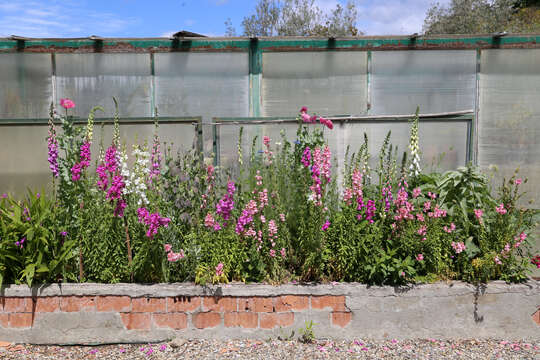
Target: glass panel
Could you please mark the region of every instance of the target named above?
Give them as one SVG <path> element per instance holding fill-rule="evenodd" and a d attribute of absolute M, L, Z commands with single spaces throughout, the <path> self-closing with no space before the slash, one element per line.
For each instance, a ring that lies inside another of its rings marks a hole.
<path fill-rule="evenodd" d="M 425 51 L 415 50 L 413 51 L 372 51 L 372 58 L 371 109 L 370 114 L 379 115 L 413 114 L 418 106 L 420 106 L 420 113 L 436 113 L 467 110 L 474 109 L 476 81 L 476 51 L 441 50 L 429 50 Z"/>
<path fill-rule="evenodd" d="M 211 122 L 212 117 L 219 116 L 225 117 L 230 116 L 244 117 L 249 115 L 249 64 L 248 53 L 158 53 L 154 54 L 155 68 L 156 105 L 161 116 L 202 116 L 204 124 Z M 207 154 L 212 153 L 212 136 L 211 127 L 205 125 L 204 134 L 204 149 Z"/>
<path fill-rule="evenodd" d="M 47 126 L 41 125 L 37 126 L 4 126 L 0 128 L 0 141 L 9 151 L 0 151 L 0 193 L 11 192 L 19 196 L 25 193 L 28 187 L 35 189 L 46 188 L 50 190 L 51 174 L 48 167 L 47 154 Z M 162 151 L 170 145 L 173 156 L 180 149 L 186 150 L 192 147 L 195 135 L 195 126 L 187 123 L 176 124 L 168 123 L 161 123 L 159 127 L 159 133 Z M 132 146 L 136 139 L 139 144 L 147 143 L 150 149 L 152 145 L 154 126 L 151 122 L 147 124 L 120 124 L 121 141 L 126 142 L 128 153 L 129 162 L 133 163 Z M 95 123 L 94 136 L 91 152 L 93 166 L 98 156 L 101 133 L 101 124 Z M 105 125 L 103 142 L 105 148 L 110 145 L 112 138 L 112 125 Z M 26 144 L 32 144 L 31 148 Z"/>
<path fill-rule="evenodd" d="M 334 121 L 334 129 L 330 131 L 325 128 L 325 135 L 333 155 L 337 160 L 337 170 L 334 166 L 333 171 L 341 171 L 348 145 L 350 146 L 349 155 L 358 151 L 364 140 L 364 132 L 368 135 L 369 143 L 369 151 L 372 157 L 372 168 L 376 167 L 378 160 L 378 154 L 388 130 L 392 131 L 391 142 L 394 146 L 398 146 L 398 156 L 401 160 L 402 153 L 407 149 L 409 140 L 410 126 L 407 122 L 358 122 L 342 124 L 338 121 Z M 436 122 L 421 122 L 419 127 L 420 145 L 422 156 L 422 168 L 426 171 L 443 171 L 456 168 L 466 164 L 468 129 L 467 122 L 446 122 L 442 119 Z M 244 128 L 243 141 L 243 152 L 245 159 L 249 157 L 253 137 L 259 135 L 256 150 L 262 149 L 262 135 L 268 135 L 271 139 L 271 143 L 274 149 L 277 143 L 282 143 L 280 132 L 284 131 L 287 139 L 291 142 L 296 139 L 297 124 L 261 125 L 253 125 L 245 124 Z M 238 137 L 240 125 L 222 125 L 217 127 L 219 132 L 219 153 L 222 166 L 235 166 L 238 159 L 237 150 Z"/>
<path fill-rule="evenodd" d="M 503 50 L 483 50 L 481 54 L 481 71 L 480 78 L 478 156 L 479 165 L 487 169 L 492 164 L 497 166 L 500 172 L 496 179 L 510 178 L 516 168 L 520 167 L 520 176 L 527 177 L 530 181 L 522 187 L 527 193 L 524 199 L 524 205 L 528 199 L 535 199 L 533 207 L 540 208 L 540 60 L 540 49 L 505 49 Z"/>
<path fill-rule="evenodd" d="M 262 110 L 262 116 L 296 116 L 302 106 L 307 106 L 310 112 L 314 112 L 322 115 L 339 115 L 344 114 L 357 115 L 366 114 L 367 104 L 367 53 L 358 51 L 350 52 L 305 52 L 263 53 Z"/>
<path fill-rule="evenodd" d="M 144 117 L 151 116 L 151 71 L 149 54 L 132 54 L 128 53 L 116 54 L 108 54 L 92 53 L 90 54 L 56 54 L 56 63 L 57 101 L 65 97 L 73 99 L 77 105 L 74 113 L 82 118 L 86 117 L 93 106 L 100 105 L 106 109 L 105 113 L 97 112 L 95 117 L 112 117 L 115 111 L 112 96 L 118 100 L 120 117 Z"/>
<path fill-rule="evenodd" d="M 209 118 L 216 116 L 247 116 L 249 112 L 249 74 L 248 54 L 244 53 L 155 53 L 155 62 L 156 103 L 160 116 L 202 116 Z"/>
<path fill-rule="evenodd" d="M 49 106 L 52 101 L 52 83 L 51 76 L 52 72 L 51 55 L 47 54 L 10 53 L 0 55 L 0 84 L 0 118 L 48 118 Z"/>

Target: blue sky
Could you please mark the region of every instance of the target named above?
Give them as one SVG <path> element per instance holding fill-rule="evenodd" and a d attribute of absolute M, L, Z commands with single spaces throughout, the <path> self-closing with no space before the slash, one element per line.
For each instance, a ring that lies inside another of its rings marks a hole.
<path fill-rule="evenodd" d="M 241 22 L 243 17 L 253 13 L 257 0 L 249 0 L 84 0 L 0 0 L 0 38 L 14 34 L 31 37 L 85 37 L 91 35 L 97 35 L 105 37 L 156 37 L 167 36 L 179 30 L 187 30 L 211 36 L 222 36 L 225 32 L 225 20 L 230 17 L 238 33 L 241 33 Z M 359 11 L 358 28 L 368 35 L 410 34 L 416 32 L 420 32 L 427 8 L 434 0 L 357 0 L 357 7 Z M 324 11 L 328 11 L 340 2 L 345 4 L 346 0 L 316 0 L 317 5 Z M 439 0 L 440 3 L 448 3 L 450 0 Z"/>

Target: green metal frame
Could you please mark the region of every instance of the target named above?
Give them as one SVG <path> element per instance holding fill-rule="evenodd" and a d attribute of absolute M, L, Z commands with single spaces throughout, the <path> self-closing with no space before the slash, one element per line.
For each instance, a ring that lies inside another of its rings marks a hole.
<path fill-rule="evenodd" d="M 197 138 L 197 148 L 202 154 L 203 146 L 202 117 L 198 116 L 194 117 L 159 117 L 158 119 L 159 123 L 168 124 L 190 124 L 194 125 Z M 47 126 L 49 119 L 45 118 L 25 119 L 0 119 L 0 127 L 7 126 L 13 127 L 18 126 Z M 150 125 L 155 123 L 155 117 L 132 117 L 130 118 L 119 118 L 118 120 L 120 124 L 146 124 Z M 114 118 L 107 117 L 105 118 L 97 118 L 94 120 L 96 124 L 102 124 L 100 123 L 111 124 L 114 122 Z M 73 119 L 75 124 L 86 124 L 88 119 L 77 117 Z M 59 120 L 54 122 L 59 125 Z"/>
<path fill-rule="evenodd" d="M 56 101 L 55 83 L 55 53 L 148 53 L 150 57 L 151 84 L 150 115 L 155 116 L 156 97 L 155 90 L 155 75 L 154 52 L 235 52 L 246 53 L 249 58 L 249 117 L 254 118 L 262 117 L 262 94 L 263 54 L 267 52 L 318 51 L 367 51 L 367 68 L 366 87 L 367 105 L 366 114 L 371 114 L 371 64 L 373 51 L 404 50 L 475 50 L 477 54 L 477 92 L 474 99 L 478 102 L 478 81 L 481 53 L 482 49 L 526 48 L 540 48 L 540 34 L 509 34 L 499 37 L 488 34 L 479 35 L 403 36 L 386 37 L 382 36 L 374 36 L 342 38 L 298 37 L 224 38 L 179 38 L 175 39 L 157 38 L 114 38 L 92 39 L 86 38 L 64 39 L 18 39 L 0 38 L 0 55 L 10 53 L 51 53 L 53 85 L 53 100 Z M 478 104 L 475 104 L 475 115 L 471 118 L 468 159 L 476 163 L 478 148 L 477 128 Z M 0 119 L 0 125 L 38 124 L 44 120 L 13 119 Z M 165 118 L 159 119 L 163 122 L 169 121 Z M 202 127 L 198 128 L 202 138 Z M 139 121 L 133 118 L 132 122 Z"/>
<path fill-rule="evenodd" d="M 489 34 L 475 34 L 473 35 L 448 35 L 411 37 L 413 36 L 374 36 L 339 38 L 301 37 L 264 37 L 258 38 L 258 48 L 262 51 L 313 50 L 356 50 L 400 48 L 406 49 L 421 48 L 441 49 L 450 48 L 480 48 L 517 47 L 522 46 L 530 48 L 540 47 L 540 34 L 510 34 L 500 37 Z M 60 39 L 29 39 L 17 40 L 6 38 L 0 38 L 0 51 L 20 51 L 59 52 L 79 50 L 86 52 L 94 49 L 104 53 L 114 48 L 114 51 L 133 52 L 146 51 L 150 52 L 171 51 L 190 51 L 194 50 L 209 51 L 249 51 L 252 45 L 253 39 L 242 37 L 240 38 L 180 38 L 176 39 L 156 38 L 110 38 L 96 39 L 82 38 Z"/>
<path fill-rule="evenodd" d="M 220 163 L 220 137 L 218 128 L 221 126 L 230 126 L 231 123 L 240 123 L 239 126 L 263 126 L 256 121 L 265 121 L 280 120 L 283 122 L 276 122 L 274 126 L 278 126 L 282 123 L 296 123 L 299 121 L 295 118 L 273 117 L 249 117 L 245 118 L 239 117 L 217 117 L 213 119 L 213 124 L 205 124 L 212 127 L 213 141 L 214 163 L 217 167 Z M 467 123 L 466 163 L 473 162 L 475 132 L 474 127 L 474 114 L 464 114 L 466 115 L 432 116 L 424 116 L 420 115 L 419 120 L 420 123 L 438 123 L 442 122 L 449 123 Z M 343 119 L 333 119 L 334 123 L 346 124 L 347 123 L 369 123 L 373 124 L 382 123 L 406 123 L 410 121 L 411 117 L 407 118 L 403 117 L 383 116 L 376 118 L 352 117 L 348 115 L 338 115 L 336 116 L 328 116 L 332 118 L 340 117 Z M 223 123 L 226 125 L 217 125 L 214 123 Z"/>

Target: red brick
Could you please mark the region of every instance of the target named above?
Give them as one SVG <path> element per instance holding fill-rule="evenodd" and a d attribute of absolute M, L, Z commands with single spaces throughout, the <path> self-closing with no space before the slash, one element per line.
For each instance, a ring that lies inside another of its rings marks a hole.
<path fill-rule="evenodd" d="M 224 314 L 224 325 L 227 327 L 233 327 L 254 328 L 258 328 L 258 314 L 251 312 L 228 312 Z"/>
<path fill-rule="evenodd" d="M 540 309 L 538 309 L 532 316 L 533 321 L 535 321 L 537 325 L 540 325 Z"/>
<path fill-rule="evenodd" d="M 128 296 L 98 296 L 96 299 L 97 311 L 104 312 L 110 312 L 114 311 L 121 312 L 129 312 L 131 309 L 131 298 Z"/>
<path fill-rule="evenodd" d="M 221 323 L 221 315 L 216 312 L 201 312 L 192 315 L 192 320 L 193 324 L 196 328 L 201 329 L 219 326 Z"/>
<path fill-rule="evenodd" d="M 6 297 L 3 302 L 4 306 L 3 307 L 3 312 L 9 313 L 14 312 L 32 312 L 32 302 L 31 298 L 17 297 Z"/>
<path fill-rule="evenodd" d="M 20 328 L 31 327 L 32 325 L 32 314 L 30 313 L 12 313 L 10 314 L 9 315 L 9 327 L 15 328 Z"/>
<path fill-rule="evenodd" d="M 53 312 L 60 311 L 60 298 L 58 297 L 37 297 L 36 300 L 35 312 L 39 313 L 40 312 Z"/>
<path fill-rule="evenodd" d="M 96 310 L 96 304 L 95 297 L 81 296 L 70 296 L 66 297 L 60 297 L 60 308 L 62 312 L 77 312 L 81 311 L 92 312 Z"/>
<path fill-rule="evenodd" d="M 260 321 L 260 328 L 267 329 L 271 329 L 278 326 L 284 327 L 293 325 L 294 319 L 294 313 L 290 312 L 285 313 L 259 313 Z"/>
<path fill-rule="evenodd" d="M 9 314 L 5 313 L 0 313 L 0 326 L 4 328 L 8 328 L 9 326 Z"/>
<path fill-rule="evenodd" d="M 148 298 L 145 297 L 141 298 L 132 298 L 132 312 L 166 312 L 166 302 L 165 298 Z"/>
<path fill-rule="evenodd" d="M 192 312 L 200 309 L 201 303 L 201 297 L 168 297 L 167 300 L 167 312 Z"/>
<path fill-rule="evenodd" d="M 220 298 L 212 297 L 203 297 L 203 311 L 214 311 L 218 312 L 233 311 L 237 311 L 237 298 L 231 297 L 218 297 Z"/>
<path fill-rule="evenodd" d="M 332 324 L 336 326 L 343 327 L 347 326 L 350 322 L 352 318 L 352 313 L 350 312 L 333 312 L 332 315 Z"/>
<path fill-rule="evenodd" d="M 285 296 L 281 296 L 275 299 L 275 310 L 278 312 L 296 310 L 296 311 L 308 309 L 309 303 L 309 298 L 306 296 L 302 296 L 289 295 Z"/>
<path fill-rule="evenodd" d="M 170 313 L 166 314 L 153 314 L 152 316 L 155 326 L 161 328 L 169 328 L 178 330 L 187 328 L 187 315 L 184 313 Z"/>
<path fill-rule="evenodd" d="M 264 312 L 273 312 L 275 311 L 273 302 L 273 298 L 263 297 L 255 297 L 251 298 L 239 298 L 239 304 L 238 311 Z"/>
<path fill-rule="evenodd" d="M 151 328 L 151 313 L 122 313 L 120 314 L 125 327 L 129 330 L 147 330 Z"/>
<path fill-rule="evenodd" d="M 333 311 L 347 311 L 345 304 L 345 296 L 312 296 L 311 301 L 311 309 L 323 309 L 328 307 L 333 309 Z"/>

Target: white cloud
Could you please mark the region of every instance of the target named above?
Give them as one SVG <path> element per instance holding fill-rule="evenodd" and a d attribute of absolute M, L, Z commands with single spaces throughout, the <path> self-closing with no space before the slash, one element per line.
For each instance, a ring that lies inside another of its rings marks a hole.
<path fill-rule="evenodd" d="M 163 37 L 170 38 L 179 30 L 175 31 L 168 31 L 163 33 L 158 37 Z"/>
<path fill-rule="evenodd" d="M 358 28 L 366 33 L 366 35 L 392 35 L 421 33 L 424 20 L 427 10 L 435 0 L 401 0 L 379 1 L 369 1 L 363 0 L 358 3 Z M 448 4 L 451 0 L 439 0 L 438 2 L 442 4 Z"/>
<path fill-rule="evenodd" d="M 12 34 L 30 37 L 82 37 L 94 34 L 104 36 L 118 36 L 131 25 L 138 22 L 136 18 L 123 17 L 106 11 L 102 12 L 82 7 L 79 2 L 67 0 L 53 0 L 45 2 L 40 2 L 32 0 L 21 0 L 15 3 L 0 3 L 0 36 L 8 36 Z"/>

